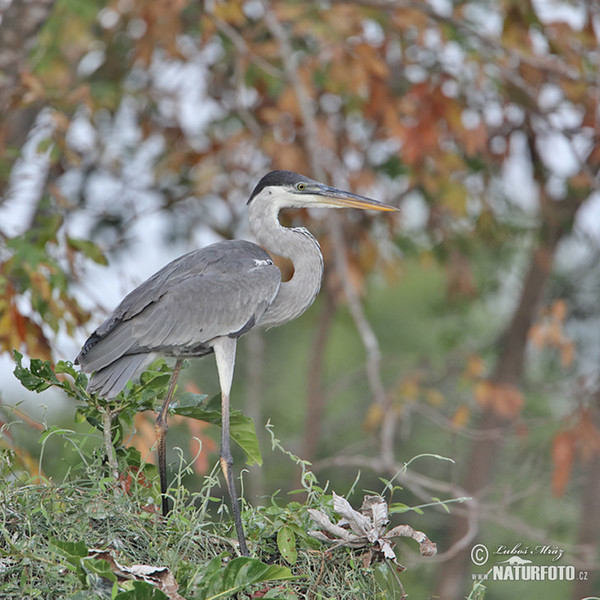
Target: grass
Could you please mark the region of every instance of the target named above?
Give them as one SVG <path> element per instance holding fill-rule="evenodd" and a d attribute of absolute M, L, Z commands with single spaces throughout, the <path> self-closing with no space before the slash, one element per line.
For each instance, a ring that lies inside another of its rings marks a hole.
<path fill-rule="evenodd" d="M 233 564 L 237 556 L 235 532 L 227 507 L 216 493 L 218 479 L 215 472 L 206 477 L 202 491 L 192 494 L 179 485 L 171 489 L 175 507 L 166 519 L 157 513 L 156 482 L 145 474 L 156 472 L 152 465 L 132 465 L 131 451 L 118 451 L 117 455 L 123 476 L 115 482 L 101 452 L 81 438 L 81 464 L 70 471 L 62 482 L 27 480 L 24 472 L 15 470 L 12 456 L 6 451 L 2 465 L 6 483 L 0 490 L 0 598 L 117 598 L 166 598 L 178 596 L 149 595 L 150 584 L 133 588 L 131 582 L 110 579 L 111 559 L 126 567 L 141 565 L 165 568 L 176 578 L 179 596 L 188 599 L 226 598 L 308 598 L 321 599 L 400 598 L 402 594 L 390 571 L 395 566 L 379 563 L 363 567 L 360 551 L 341 548 L 332 551 L 308 535 L 307 531 L 314 527 L 306 510 L 310 506 L 332 513 L 330 496 L 319 488 L 309 472 L 307 502 L 284 502 L 275 498 L 265 507 L 244 506 L 243 516 L 253 561 L 244 573 L 236 573 L 235 586 L 227 588 L 227 566 Z M 109 554 L 109 562 L 92 558 L 98 551 Z M 182 463 L 175 484 L 184 477 L 189 467 Z M 70 445 L 74 439 L 67 433 L 54 432 L 54 436 L 68 436 Z M 287 531 L 287 542 L 282 541 L 281 530 Z M 255 575 L 262 566 L 270 571 Z M 228 589 L 235 589 L 230 595 L 222 595 Z"/>
<path fill-rule="evenodd" d="M 218 464 L 204 479 L 200 490 L 192 493 L 181 483 L 193 470 L 181 457 L 170 491 L 173 508 L 167 518 L 159 514 L 160 498 L 155 466 L 143 462 L 138 451 L 121 445 L 135 412 L 156 406 L 168 381 L 168 368 L 162 363 L 143 375 L 141 381 L 109 403 L 85 394 L 86 379 L 68 363 L 58 363 L 55 370 L 46 362 L 33 359 L 29 367 L 22 366 L 22 357 L 17 353 L 15 374 L 27 389 L 39 391 L 56 386 L 79 403 L 75 420 L 92 425 L 86 434 L 50 426 L 40 435 L 41 462 L 58 449 L 69 467 L 60 482 L 36 476 L 15 445 L 1 444 L 0 476 L 5 479 L 0 491 L 0 598 L 43 599 L 194 600 L 274 598 L 324 600 L 397 599 L 405 597 L 396 564 L 362 549 L 330 548 L 307 533 L 315 527 L 307 509 L 319 509 L 336 522 L 331 495 L 319 485 L 308 464 L 284 449 L 269 428 L 273 450 L 283 452 L 293 469 L 301 469 L 304 502 L 285 501 L 273 496 L 266 506 L 254 507 L 244 502 L 241 512 L 252 558 L 239 557 L 234 526 L 228 508 L 217 491 L 220 486 Z M 232 422 L 232 435 L 250 460 L 261 462 L 253 423 L 238 414 Z M 220 416 L 213 399 L 192 395 L 176 409 L 192 417 L 219 423 Z M 10 424 L 0 429 L 0 441 L 11 440 Z"/>

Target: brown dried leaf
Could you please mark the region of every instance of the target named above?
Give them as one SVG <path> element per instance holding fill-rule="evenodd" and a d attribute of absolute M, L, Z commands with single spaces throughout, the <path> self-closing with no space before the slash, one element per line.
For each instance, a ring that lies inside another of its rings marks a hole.
<path fill-rule="evenodd" d="M 104 550 L 90 549 L 89 556 L 93 558 L 106 561 L 117 578 L 119 582 L 134 580 L 143 581 L 156 587 L 166 594 L 169 600 L 185 600 L 185 598 L 178 593 L 178 585 L 173 575 L 167 567 L 159 567 L 148 565 L 133 565 L 129 567 L 119 564 L 109 551 Z"/>
<path fill-rule="evenodd" d="M 354 510 L 347 500 L 333 492 L 333 507 L 342 518 L 338 524 L 333 524 L 325 514 L 315 509 L 308 509 L 309 514 L 314 522 L 320 527 L 321 531 L 308 531 L 309 535 L 327 543 L 355 548 L 366 548 L 370 563 L 374 555 L 373 548 L 385 558 L 396 563 L 393 537 L 410 537 L 420 544 L 420 551 L 423 556 L 433 556 L 437 551 L 436 546 L 421 532 L 413 529 L 407 525 L 399 525 L 386 533 L 385 528 L 388 522 L 388 508 L 383 498 L 379 496 L 365 496 L 361 508 L 361 512 Z M 341 524 L 349 525 L 350 530 L 341 526 Z"/>
<path fill-rule="evenodd" d="M 349 525 L 353 533 L 358 536 L 364 536 L 369 539 L 373 536 L 374 530 L 373 524 L 370 518 L 353 509 L 349 502 L 344 498 L 333 492 L 333 505 L 334 509 L 342 518 L 341 523 Z"/>

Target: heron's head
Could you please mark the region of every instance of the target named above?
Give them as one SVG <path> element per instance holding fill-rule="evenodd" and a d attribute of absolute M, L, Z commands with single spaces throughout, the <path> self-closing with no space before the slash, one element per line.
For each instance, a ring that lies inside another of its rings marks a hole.
<path fill-rule="evenodd" d="M 269 173 L 262 178 L 252 192 L 248 204 L 260 198 L 261 201 L 267 202 L 276 208 L 304 208 L 311 207 L 340 208 L 344 207 L 383 211 L 398 211 L 396 207 L 362 196 L 341 190 L 318 182 L 302 175 L 290 171 L 278 170 Z"/>

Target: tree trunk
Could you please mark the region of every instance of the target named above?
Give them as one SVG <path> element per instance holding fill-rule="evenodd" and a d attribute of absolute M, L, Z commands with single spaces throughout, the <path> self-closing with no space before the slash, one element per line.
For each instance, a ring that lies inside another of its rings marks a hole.
<path fill-rule="evenodd" d="M 580 522 L 577 540 L 577 544 L 581 549 L 582 558 L 589 565 L 595 565 L 594 571 L 587 571 L 587 577 L 575 580 L 572 593 L 573 600 L 578 600 L 592 596 L 594 592 L 599 589 L 598 585 L 594 586 L 595 580 L 600 578 L 600 570 L 599 566 L 600 514 L 599 506 L 600 498 L 600 452 L 595 452 L 586 465 L 584 486 L 581 507 Z M 600 425 L 600 391 L 599 390 L 595 408 L 596 416 L 595 422 L 596 426 Z"/>
<path fill-rule="evenodd" d="M 521 296 L 512 318 L 501 340 L 498 360 L 490 378 L 490 384 L 518 393 L 525 362 L 525 355 L 528 333 L 543 297 L 558 243 L 564 231 L 561 223 L 549 218 L 544 224 L 539 245 L 534 251 L 530 266 L 524 280 Z M 485 409 L 480 417 L 479 430 L 491 434 L 479 437 L 473 443 L 463 485 L 464 489 L 475 498 L 479 498 L 493 475 L 496 460 L 500 453 L 508 432 L 514 423 L 514 418 L 499 414 L 496 405 Z M 470 562 L 470 548 L 466 548 L 444 564 L 437 587 L 437 595 L 443 599 L 459 598 L 463 596 Z M 469 524 L 466 517 L 455 516 L 449 542 L 449 547 L 458 542 L 464 535 Z M 498 435 L 498 429 L 507 431 L 504 435 Z"/>

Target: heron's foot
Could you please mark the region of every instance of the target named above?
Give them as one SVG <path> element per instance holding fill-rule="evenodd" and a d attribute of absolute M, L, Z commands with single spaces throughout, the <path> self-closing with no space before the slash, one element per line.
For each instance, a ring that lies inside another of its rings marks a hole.
<path fill-rule="evenodd" d="M 166 452 L 166 436 L 168 429 L 168 425 L 166 416 L 162 410 L 158 415 L 155 422 L 155 431 L 157 443 L 157 458 L 159 474 L 162 506 L 162 514 L 166 517 L 170 510 L 167 494 Z"/>
<path fill-rule="evenodd" d="M 242 556 L 249 556 L 249 554 L 242 522 L 241 515 L 237 493 L 236 491 L 232 468 L 232 458 L 227 459 L 221 456 L 220 461 L 221 467 L 224 474 L 230 499 L 239 546 L 240 552 Z"/>

